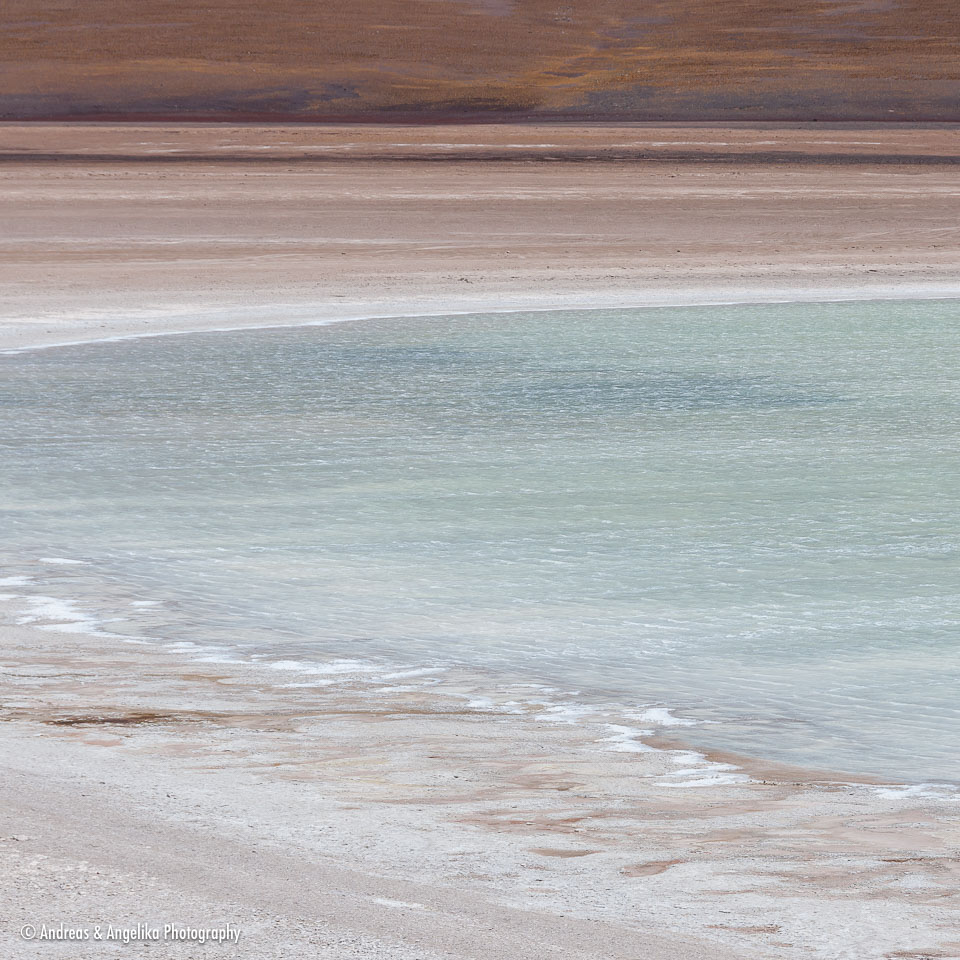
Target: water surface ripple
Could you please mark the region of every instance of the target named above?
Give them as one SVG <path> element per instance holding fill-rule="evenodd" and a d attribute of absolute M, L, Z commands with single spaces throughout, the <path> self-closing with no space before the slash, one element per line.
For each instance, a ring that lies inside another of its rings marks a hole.
<path fill-rule="evenodd" d="M 0 357 L 0 479 L 4 565 L 21 574 L 40 557 L 83 558 L 88 565 L 59 568 L 55 587 L 124 619 L 116 628 L 300 658 L 369 654 L 435 663 L 458 663 L 645 705 L 659 702 L 714 723 L 697 728 L 699 741 L 793 762 L 918 779 L 960 780 L 958 752 L 960 473 L 960 308 L 950 301 L 701 307 L 422 318 L 100 343 Z M 143 598 L 161 599 L 159 609 L 129 606 Z"/>

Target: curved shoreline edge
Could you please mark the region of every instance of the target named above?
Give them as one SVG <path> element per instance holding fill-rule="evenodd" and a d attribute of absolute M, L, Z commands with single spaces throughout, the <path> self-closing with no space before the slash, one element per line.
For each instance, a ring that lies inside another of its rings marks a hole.
<path fill-rule="evenodd" d="M 0 843 L 0 889 L 11 921 L 0 935 L 9 955 L 28 958 L 15 930 L 44 916 L 87 916 L 113 923 L 140 921 L 146 890 L 152 911 L 180 923 L 209 927 L 212 918 L 233 923 L 256 955 L 332 960 L 348 956 L 394 960 L 540 960 L 547 951 L 576 960 L 627 960 L 641 953 L 646 960 L 833 960 L 838 956 L 950 955 L 951 911 L 960 875 L 957 795 L 778 765 L 645 737 L 610 716 L 593 723 L 561 723 L 539 714 L 520 717 L 463 700 L 441 710 L 429 688 L 376 695 L 358 685 L 287 687 L 312 677 L 263 678 L 267 671 L 114 639 L 17 623 L 16 599 L 6 597 L 1 626 L 0 794 L 12 842 Z M 693 783 L 677 786 L 685 762 Z M 215 960 L 236 956 L 207 949 Z"/>
<path fill-rule="evenodd" d="M 856 773 L 851 771 L 812 769 L 776 759 L 767 755 L 741 755 L 721 746 L 705 747 L 690 739 L 676 736 L 678 732 L 655 729 L 635 737 L 638 743 L 657 743 L 664 749 L 698 752 L 706 759 L 729 767 L 730 763 L 745 771 L 760 770 L 764 777 L 780 780 L 786 778 L 793 782 L 812 782 L 892 784 L 909 785 L 911 781 L 896 778 L 890 779 L 889 775 Z M 949 297 L 938 284 L 935 291 L 926 289 L 927 296 L 917 297 L 915 288 L 898 296 L 877 297 L 875 290 L 846 291 L 849 295 L 828 297 L 821 291 L 811 291 L 807 297 L 790 299 L 772 297 L 764 290 L 765 296 L 715 301 L 676 300 L 671 303 L 645 304 L 641 306 L 599 306 L 583 307 L 565 306 L 565 310 L 615 310 L 664 309 L 703 306 L 769 305 L 795 303 L 822 303 L 940 301 L 960 298 L 960 293 Z M 133 339 L 191 335 L 201 333 L 222 333 L 276 329 L 297 329 L 365 319 L 403 319 L 411 314 L 375 314 L 270 324 L 252 324 L 247 326 L 219 327 L 205 325 L 203 319 L 192 329 L 146 332 L 113 337 L 100 337 L 87 340 L 29 346 L 2 352 L 8 355 L 15 355 L 31 351 L 92 344 L 105 344 Z M 490 312 L 504 315 L 553 312 L 555 308 L 541 306 L 533 309 L 517 310 L 504 307 Z M 479 311 L 439 311 L 418 316 L 471 316 Z M 486 677 L 488 684 L 497 685 L 497 677 Z M 346 649 L 338 654 L 344 658 L 351 655 Z"/>
<path fill-rule="evenodd" d="M 83 636 L 88 644 L 135 644 L 170 658 L 166 666 L 175 673 L 187 673 L 197 664 L 212 662 L 231 665 L 231 669 L 257 671 L 261 682 L 282 688 L 279 679 L 299 677 L 303 680 L 331 674 L 334 679 L 321 681 L 316 687 L 338 684 L 363 693 L 373 707 L 380 693 L 371 685 L 379 681 L 367 674 L 397 674 L 393 681 L 429 675 L 408 692 L 424 703 L 424 714 L 443 715 L 461 697 L 480 714 L 489 709 L 491 719 L 520 721 L 543 720 L 601 731 L 607 728 L 616 735 L 598 740 L 614 744 L 608 750 L 630 752 L 661 751 L 688 755 L 689 762 L 706 776 L 724 779 L 727 771 L 753 779 L 795 784 L 869 785 L 885 787 L 934 786 L 932 782 L 915 782 L 894 777 L 799 765 L 769 757 L 747 755 L 719 747 L 705 747 L 680 733 L 703 722 L 677 715 L 674 707 L 661 701 L 631 704 L 602 695 L 578 699 L 579 691 L 567 690 L 546 679 L 533 676 L 500 676 L 488 670 L 454 664 L 387 663 L 346 649 L 327 651 L 315 660 L 275 660 L 245 656 L 218 645 L 207 645 L 199 635 L 189 640 L 119 633 L 101 629 L 105 622 L 85 607 L 76 597 L 47 596 L 43 591 L 43 581 L 30 574 L 10 577 L 0 576 L 0 627 L 33 630 L 39 642 L 39 631 Z M 86 725 L 73 711 L 49 722 L 63 726 Z M 513 710 L 500 706 L 512 687 L 521 709 Z M 552 691 L 526 703 L 516 690 Z M 37 585 L 41 591 L 18 592 L 23 586 Z M 36 565 L 49 567 L 53 561 L 40 558 Z M 457 692 L 461 688 L 474 690 L 470 696 Z M 270 674 L 278 663 L 282 672 Z M 308 695 L 310 682 L 301 684 Z M 949 790 L 947 782 L 936 784 Z M 954 785 L 960 797 L 960 783 Z"/>
<path fill-rule="evenodd" d="M 342 306 L 335 312 L 330 304 L 313 306 L 286 305 L 287 311 L 333 314 L 323 317 L 262 321 L 224 326 L 207 314 L 176 311 L 143 311 L 143 320 L 149 323 L 163 317 L 189 318 L 174 329 L 104 334 L 101 329 L 112 322 L 108 316 L 96 317 L 99 331 L 83 338 L 21 343 L 15 333 L 12 342 L 7 320 L 0 319 L 0 356 L 48 349 L 140 339 L 210 333 L 234 333 L 256 330 L 305 328 L 368 320 L 398 320 L 432 317 L 465 317 L 480 314 L 531 314 L 571 311 L 601 311 L 816 303 L 871 302 L 923 300 L 960 300 L 960 283 L 905 286 L 897 292 L 889 290 L 881 292 L 872 287 L 855 287 L 826 291 L 816 288 L 779 291 L 748 289 L 728 297 L 705 298 L 681 296 L 676 292 L 641 301 L 625 296 L 572 296 L 546 304 L 540 302 L 528 303 L 515 300 L 515 294 L 504 297 L 515 301 L 509 306 L 477 303 L 464 310 L 462 300 L 451 300 L 446 307 L 433 304 L 421 312 L 407 306 L 393 311 L 369 306 L 343 312 Z M 112 321 L 118 330 L 125 330 L 131 315 L 126 313 L 123 319 L 116 318 Z M 283 311 L 278 304 L 254 310 L 258 314 Z M 241 312 L 234 308 L 221 308 L 216 314 Z M 60 320 L 59 327 L 66 326 L 72 322 Z"/>

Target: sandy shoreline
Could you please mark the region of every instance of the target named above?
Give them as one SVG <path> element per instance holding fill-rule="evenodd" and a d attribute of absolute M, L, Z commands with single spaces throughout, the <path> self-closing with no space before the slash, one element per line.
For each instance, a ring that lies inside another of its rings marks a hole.
<path fill-rule="evenodd" d="M 954 166 L 911 162 L 917 154 L 960 157 L 960 139 L 954 127 L 748 129 L 631 127 L 301 128 L 135 126 L 129 128 L 0 125 L 0 212 L 3 216 L 1 348 L 139 334 L 372 316 L 705 302 L 958 295 L 957 257 L 960 195 Z M 639 143 L 647 152 L 684 143 L 684 160 L 563 162 L 563 149 L 612 143 Z M 340 149 L 349 163 L 234 163 L 222 156 L 263 153 L 260 147 L 301 151 Z M 807 158 L 808 163 L 710 162 L 704 153 L 727 141 L 746 155 L 761 145 Z M 462 154 L 478 145 L 503 153 L 511 143 L 522 143 L 530 158 L 471 163 Z M 108 163 L 77 159 L 104 139 L 129 158 Z M 450 145 L 446 162 L 422 162 L 415 144 L 439 139 Z M 186 150 L 217 161 L 157 162 L 157 151 Z M 852 160 L 841 167 L 821 161 L 825 143 Z M 30 164 L 21 158 L 40 149 L 58 151 L 56 161 Z M 896 164 L 873 162 L 877 148 L 904 161 Z M 384 162 L 381 154 L 402 147 L 406 155 Z"/>
<path fill-rule="evenodd" d="M 54 335 L 67 331 L 54 329 L 46 332 L 54 336 L 29 338 L 18 331 L 0 329 L 0 353 L 11 355 L 23 352 L 136 339 L 188 335 L 198 333 L 240 333 L 246 331 L 323 326 L 345 322 L 361 322 L 365 320 L 398 320 L 428 317 L 469 317 L 481 314 L 517 314 L 532 315 L 562 311 L 640 310 L 686 306 L 717 306 L 874 301 L 960 300 L 960 284 L 931 283 L 914 287 L 788 288 L 745 288 L 725 299 L 708 299 L 712 295 L 722 297 L 720 291 L 705 291 L 687 297 L 679 293 L 648 297 L 642 302 L 633 302 L 617 297 L 580 298 L 552 301 L 536 298 L 534 307 L 521 298 L 505 306 L 502 299 L 475 301 L 472 309 L 463 309 L 463 301 L 430 301 L 430 307 L 414 312 L 413 307 L 392 312 L 369 312 L 361 307 L 353 311 L 323 311 L 274 308 L 268 320 L 259 310 L 257 320 L 232 326 L 214 325 L 223 318 L 218 310 L 216 318 L 198 313 L 187 315 L 178 323 L 166 324 L 160 316 L 132 324 L 129 317 L 98 325 L 102 332 L 96 336 L 92 330 L 81 330 L 79 339 L 57 340 Z M 322 320 L 315 317 L 318 312 L 324 313 Z"/>
<path fill-rule="evenodd" d="M 7 949 L 16 957 L 45 956 L 51 944 L 24 945 L 13 932 L 29 922 L 235 924 L 257 956 L 474 957 L 569 955 L 587 957 L 827 957 L 952 956 L 949 916 L 956 889 L 957 800 L 951 793 L 888 786 L 770 764 L 726 765 L 662 742 L 652 751 L 642 728 L 655 725 L 607 713 L 578 714 L 562 695 L 491 687 L 488 678 L 456 674 L 438 688 L 406 677 L 394 666 L 321 675 L 232 662 L 199 646 L 136 643 L 75 631 L 68 614 L 52 611 L 27 626 L 2 627 L 4 862 Z M 26 598 L 45 588 L 41 582 L 4 585 L 3 618 L 7 623 L 33 610 Z M 71 957 L 105 955 L 94 946 Z M 227 945 L 209 955 L 239 955 Z M 164 956 L 193 956 L 170 946 Z"/>
<path fill-rule="evenodd" d="M 373 692 L 367 681 L 301 689 L 247 667 L 70 631 L 56 617 L 21 626 L 23 595 L 43 586 L 1 586 L 3 718 L 1 732 L 5 922 L 0 937 L 9 956 L 114 957 L 116 947 L 25 942 L 17 932 L 22 923 L 234 922 L 244 930 L 240 947 L 204 947 L 202 956 L 445 958 L 865 957 L 960 957 L 956 926 L 958 818 L 953 798 L 757 764 L 693 787 L 677 787 L 683 751 L 645 750 L 635 722 L 605 715 L 565 724 L 544 708 L 463 707 L 491 692 L 461 677 L 462 705 L 443 710 L 425 689 Z M 700 158 L 594 164 L 505 160 L 430 162 L 372 156 L 400 137 L 385 131 L 351 163 L 298 165 L 76 160 L 0 164 L 4 304 L 0 318 L 0 350 L 118 337 L 431 313 L 776 300 L 959 296 L 960 187 L 950 166 L 912 163 L 713 164 Z M 944 152 L 951 128 L 884 143 L 884 153 Z M 17 149 L 59 142 L 62 127 L 17 128 Z M 683 132 L 693 153 L 720 139 L 716 129 L 699 127 Z M 470 130 L 498 150 L 514 129 Z M 263 131 L 220 127 L 250 148 Z M 196 956 L 197 947 L 164 944 L 162 956 Z M 193 131 L 194 149 L 212 150 L 211 133 Z M 144 127 L 149 143 L 170 137 L 168 128 Z"/>

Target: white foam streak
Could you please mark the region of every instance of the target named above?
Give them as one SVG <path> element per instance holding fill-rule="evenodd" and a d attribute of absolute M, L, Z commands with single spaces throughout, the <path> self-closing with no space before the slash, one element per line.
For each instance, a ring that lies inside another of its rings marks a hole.
<path fill-rule="evenodd" d="M 20 625 L 30 625 L 44 631 L 71 634 L 82 634 L 135 643 L 147 642 L 141 638 L 103 631 L 99 626 L 109 622 L 120 622 L 119 618 L 103 621 L 83 612 L 71 601 L 45 595 L 20 597 L 25 602 L 24 615 L 17 618 L 16 623 Z"/>
<path fill-rule="evenodd" d="M 596 708 L 586 705 L 567 704 L 551 706 L 543 713 L 536 716 L 537 720 L 556 723 L 575 724 L 587 717 L 596 713 Z"/>
<path fill-rule="evenodd" d="M 670 773 L 671 779 L 666 782 L 666 786 L 676 788 L 711 787 L 749 782 L 750 777 L 731 764 L 711 761 L 697 751 L 670 751 L 670 760 L 678 766 L 687 768 Z"/>
<path fill-rule="evenodd" d="M 882 798 L 907 800 L 922 799 L 931 799 L 955 802 L 960 802 L 960 788 L 952 784 L 938 783 L 921 783 L 917 784 L 891 785 L 876 788 L 874 792 Z"/>
<path fill-rule="evenodd" d="M 638 720 L 659 727 L 686 727 L 698 725 L 699 721 L 691 719 L 675 717 L 667 707 L 652 707 L 637 713 L 627 714 L 628 718 Z"/>
<path fill-rule="evenodd" d="M 604 749 L 616 752 L 643 753 L 655 753 L 656 749 L 643 743 L 639 738 L 653 734 L 651 730 L 645 730 L 614 724 L 605 724 L 605 728 L 612 732 L 611 736 L 604 738 L 597 742 L 611 744 Z"/>
<path fill-rule="evenodd" d="M 442 672 L 447 668 L 435 667 L 427 668 L 415 668 L 407 670 L 403 670 L 379 675 L 377 679 L 381 681 L 412 678 L 422 676 L 428 676 Z"/>
<path fill-rule="evenodd" d="M 325 675 L 342 675 L 346 677 L 352 674 L 361 674 L 374 672 L 378 669 L 375 665 L 359 660 L 343 659 L 331 661 L 327 663 L 313 663 L 306 661 L 287 660 L 275 661 L 267 665 L 273 670 L 294 671 L 306 674 Z"/>

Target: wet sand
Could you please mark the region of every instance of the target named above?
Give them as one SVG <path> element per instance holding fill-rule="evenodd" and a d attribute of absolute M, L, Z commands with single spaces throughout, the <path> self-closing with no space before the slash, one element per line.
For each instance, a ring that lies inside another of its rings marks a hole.
<path fill-rule="evenodd" d="M 248 665 L 189 660 L 179 651 L 77 633 L 58 620 L 17 626 L 25 601 L 3 599 L 0 743 L 5 954 L 17 957 L 114 957 L 117 947 L 21 941 L 21 923 L 235 923 L 243 930 L 240 947 L 206 946 L 202 956 L 417 958 L 907 958 L 960 956 L 956 921 L 960 809 L 952 793 L 885 785 L 729 757 L 696 758 L 675 740 L 641 736 L 629 718 L 601 714 L 570 724 L 544 706 L 516 705 L 486 677 L 454 676 L 438 691 L 372 688 L 368 682 L 296 688 Z M 401 139 L 395 129 L 364 133 L 377 144 L 352 148 L 351 162 L 158 161 L 122 145 L 134 135 L 150 150 L 213 148 L 231 137 L 249 154 L 269 137 L 255 128 L 123 128 L 2 127 L 3 302 L 0 343 L 6 349 L 103 337 L 424 312 L 760 299 L 958 295 L 960 185 L 951 162 L 870 161 L 851 140 L 881 140 L 860 130 L 822 131 L 807 161 L 718 162 L 698 154 L 733 134 L 709 128 L 629 131 L 629 137 L 694 141 L 681 159 L 572 161 L 459 157 L 442 163 L 370 154 Z M 884 154 L 946 156 L 957 133 L 941 130 L 884 142 Z M 522 135 L 514 128 L 466 129 L 446 137 L 498 150 Z M 824 162 L 825 139 L 841 140 L 857 161 Z M 741 148 L 752 154 L 776 133 L 739 131 Z M 161 956 L 196 956 L 199 948 L 164 944 Z M 106 145 L 129 159 L 79 158 Z M 5 594 L 24 594 L 43 587 L 4 585 Z M 23 161 L 26 149 L 64 155 Z"/>

